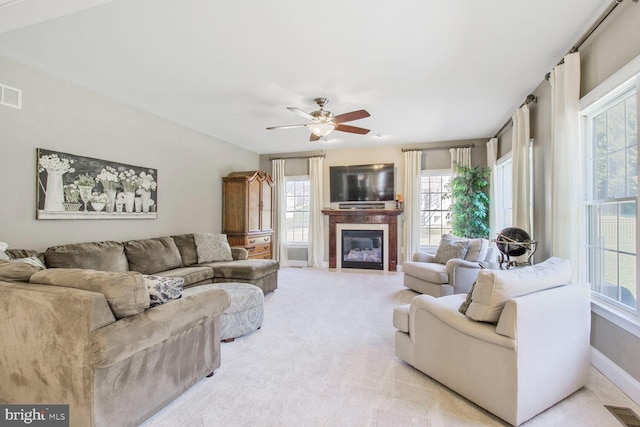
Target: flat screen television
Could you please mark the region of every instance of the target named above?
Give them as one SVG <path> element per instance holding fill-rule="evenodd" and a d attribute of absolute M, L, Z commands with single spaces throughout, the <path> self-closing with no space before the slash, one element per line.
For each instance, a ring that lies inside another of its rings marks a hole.
<path fill-rule="evenodd" d="M 366 202 L 393 201 L 395 196 L 394 181 L 394 163 L 384 163 L 382 164 L 354 165 L 355 166 L 330 166 L 330 202 Z"/>

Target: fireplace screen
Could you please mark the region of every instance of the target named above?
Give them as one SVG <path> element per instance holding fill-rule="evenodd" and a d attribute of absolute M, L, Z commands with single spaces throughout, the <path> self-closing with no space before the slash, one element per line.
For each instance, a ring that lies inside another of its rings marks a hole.
<path fill-rule="evenodd" d="M 370 269 L 383 270 L 383 230 L 342 230 L 342 267 L 347 268 Z"/>

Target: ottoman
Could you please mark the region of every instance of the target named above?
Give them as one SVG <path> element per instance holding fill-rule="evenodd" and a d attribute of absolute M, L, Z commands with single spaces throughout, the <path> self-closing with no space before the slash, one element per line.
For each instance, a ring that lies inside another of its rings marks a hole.
<path fill-rule="evenodd" d="M 252 284 L 237 282 L 230 282 L 228 283 L 217 283 L 212 286 L 226 290 L 230 297 L 231 302 L 229 307 L 221 314 L 221 341 L 226 342 L 234 341 L 234 339 L 259 329 L 262 325 L 264 313 L 264 293 L 260 288 Z"/>

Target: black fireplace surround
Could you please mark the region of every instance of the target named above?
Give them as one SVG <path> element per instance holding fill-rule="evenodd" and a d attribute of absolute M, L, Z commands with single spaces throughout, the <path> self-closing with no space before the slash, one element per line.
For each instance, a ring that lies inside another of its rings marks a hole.
<path fill-rule="evenodd" d="M 383 230 L 342 230 L 342 268 L 370 269 L 379 270 L 384 270 L 383 234 Z"/>

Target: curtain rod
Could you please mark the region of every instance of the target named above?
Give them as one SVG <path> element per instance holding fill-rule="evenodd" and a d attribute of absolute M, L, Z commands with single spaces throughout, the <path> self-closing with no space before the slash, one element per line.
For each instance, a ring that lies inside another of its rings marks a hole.
<path fill-rule="evenodd" d="M 271 161 L 276 160 L 301 159 L 320 158 L 325 158 L 327 154 L 316 154 L 318 155 L 302 156 L 282 157 L 270 157 L 269 160 Z"/>
<path fill-rule="evenodd" d="M 528 105 L 537 102 L 537 98 L 533 94 L 529 94 L 525 100 L 520 106 L 519 108 L 523 107 L 524 105 Z M 502 132 L 506 128 L 510 125 L 512 124 L 512 117 L 505 122 L 505 123 L 498 131 L 493 138 L 497 138 Z"/>
<path fill-rule="evenodd" d="M 575 53 L 598 28 L 613 11 L 617 7 L 625 0 L 613 0 L 609 6 L 605 10 L 589 28 L 577 41 L 567 54 Z M 506 127 L 513 122 L 510 118 L 499 130 L 494 137 L 497 138 Z M 532 96 L 534 98 L 533 102 L 537 102 L 533 95 L 529 95 L 526 101 L 520 106 L 530 103 L 529 100 Z M 545 75 L 545 80 L 549 80 L 551 76 L 551 71 Z M 560 65 L 564 63 L 564 55 L 557 65 Z M 631 0 L 636 4 L 640 0 Z"/>
<path fill-rule="evenodd" d="M 589 28 L 578 40 L 574 46 L 570 50 L 563 58 L 558 62 L 556 66 L 560 65 L 564 63 L 564 57 L 565 56 L 572 53 L 578 52 L 579 48 L 585 43 L 587 39 L 591 36 L 613 11 L 616 7 L 620 5 L 624 0 L 614 0 Z M 549 80 L 551 76 L 551 71 L 545 75 L 545 80 Z M 635 3 L 638 3 L 639 0 L 631 0 Z"/>
<path fill-rule="evenodd" d="M 471 148 L 475 147 L 475 144 L 470 144 L 468 145 L 462 145 L 446 147 L 438 147 L 426 148 L 408 149 L 402 148 L 402 152 L 420 151 L 421 152 L 425 151 L 440 150 L 448 150 L 454 148 Z"/>

